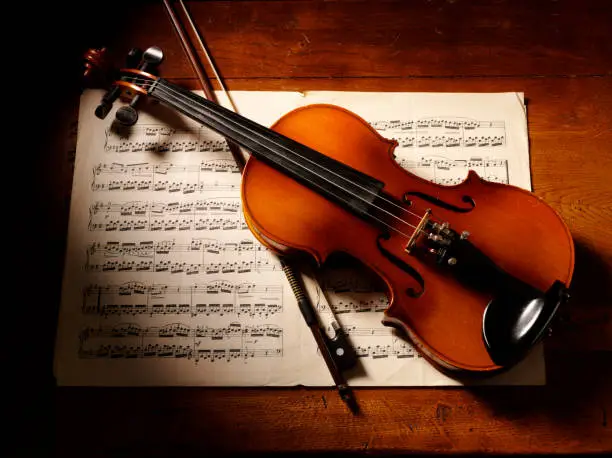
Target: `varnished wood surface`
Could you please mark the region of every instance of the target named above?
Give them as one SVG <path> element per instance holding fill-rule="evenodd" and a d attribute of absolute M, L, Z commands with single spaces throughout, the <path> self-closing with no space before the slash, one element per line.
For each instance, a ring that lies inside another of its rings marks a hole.
<path fill-rule="evenodd" d="M 18 231 L 24 242 L 13 266 L 22 290 L 45 291 L 20 302 L 8 302 L 22 314 L 8 332 L 20 344 L 8 353 L 18 355 L 9 371 L 17 382 L 15 421 L 31 439 L 15 441 L 19 456 L 51 455 L 66 456 L 202 456 L 224 452 L 259 452 L 452 453 L 567 453 L 612 451 L 612 318 L 612 8 L 607 1 L 502 1 L 422 0 L 409 2 L 293 1 L 188 2 L 231 90 L 476 91 L 523 91 L 527 100 L 533 191 L 559 211 L 570 227 L 577 249 L 571 302 L 546 344 L 548 384 L 544 387 L 480 388 L 359 389 L 356 393 L 364 415 L 352 418 L 332 389 L 65 389 L 54 388 L 51 364 L 67 223 L 67 193 L 64 139 L 76 100 L 80 53 L 87 47 L 104 44 L 121 56 L 132 46 L 160 45 L 166 53 L 163 75 L 192 86 L 196 83 L 160 2 L 93 2 L 74 11 L 76 19 L 60 16 L 52 6 L 38 6 L 38 42 L 58 46 L 26 58 L 27 65 L 37 62 L 57 87 L 31 95 L 31 103 L 14 104 L 14 110 L 24 109 L 24 120 L 44 93 L 41 128 L 32 144 L 33 185 L 30 200 L 21 202 L 23 221 L 32 221 L 34 229 Z M 40 72 L 31 72 L 30 86 L 40 88 Z"/>

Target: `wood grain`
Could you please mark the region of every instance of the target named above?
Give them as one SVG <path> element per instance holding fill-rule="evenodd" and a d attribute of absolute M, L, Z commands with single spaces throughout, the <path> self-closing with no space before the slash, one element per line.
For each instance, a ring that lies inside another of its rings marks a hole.
<path fill-rule="evenodd" d="M 397 0 L 380 2 L 357 1 L 209 2 L 187 2 L 195 21 L 199 26 L 224 78 L 252 78 L 301 77 L 339 78 L 372 76 L 385 77 L 491 76 L 534 75 L 612 75 L 612 44 L 609 39 L 609 26 L 612 22 L 612 12 L 606 0 L 544 0 L 496 1 L 428 0 L 407 1 Z M 164 68 L 167 76 L 182 77 L 192 74 L 188 62 L 176 44 L 174 33 L 161 2 L 128 15 L 131 26 L 129 43 L 122 41 L 123 47 L 157 45 L 168 51 L 168 61 Z"/>
<path fill-rule="evenodd" d="M 259 452 L 376 452 L 479 453 L 593 453 L 612 450 L 612 436 L 608 419 L 612 405 L 612 392 L 606 387 L 612 376 L 612 354 L 564 352 L 551 358 L 558 363 L 549 370 L 550 378 L 548 387 L 449 389 L 357 389 L 356 395 L 362 411 L 361 417 L 353 417 L 331 389 L 165 389 L 60 389 L 57 394 L 59 447 L 62 456 L 76 456 L 79 450 L 93 450 L 101 456 L 170 456 L 178 450 L 190 456 L 205 454 Z"/>
<path fill-rule="evenodd" d="M 482 388 L 362 389 L 356 391 L 364 416 L 352 418 L 332 389 L 55 389 L 51 365 L 68 216 L 65 151 L 65 139 L 70 114 L 78 101 L 80 58 L 84 48 L 105 45 L 120 57 L 132 46 L 160 45 L 166 54 L 162 75 L 194 87 L 195 80 L 160 2 L 86 2 L 70 16 L 57 14 L 55 5 L 38 5 L 33 37 L 55 51 L 36 55 L 36 64 L 43 68 L 52 91 L 45 92 L 41 128 L 29 149 L 34 170 L 31 200 L 18 202 L 24 210 L 20 217 L 22 244 L 13 269 L 19 273 L 16 303 L 22 317 L 10 323 L 29 323 L 27 339 L 21 326 L 8 326 L 19 362 L 6 368 L 20 385 L 9 396 L 20 403 L 11 417 L 30 439 L 18 441 L 16 449 L 31 451 L 39 446 L 60 456 L 182 456 L 203 456 L 221 453 L 317 452 L 482 454 L 612 452 L 610 417 L 612 410 L 612 183 L 612 9 L 606 0 L 508 1 L 421 0 L 417 1 L 366 2 L 362 1 L 188 2 L 231 90 L 467 91 L 472 92 L 524 91 L 527 100 L 533 189 L 566 218 L 576 242 L 576 266 L 571 301 L 546 344 L 548 385 L 544 387 Z M 12 106 L 25 112 L 15 119 L 28 119 L 33 107 L 40 107 L 39 92 Z M 45 291 L 24 303 L 22 291 Z M 32 87 L 39 87 L 39 72 L 29 72 Z M 21 68 L 33 63 L 30 55 Z M 42 453 L 20 453 L 24 456 L 38 456 Z"/>

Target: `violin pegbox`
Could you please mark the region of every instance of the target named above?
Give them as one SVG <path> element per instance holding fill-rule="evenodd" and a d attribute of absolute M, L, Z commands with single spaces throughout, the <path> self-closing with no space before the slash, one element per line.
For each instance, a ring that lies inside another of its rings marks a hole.
<path fill-rule="evenodd" d="M 97 85 L 109 80 L 110 78 L 111 69 L 108 60 L 108 53 L 107 48 L 91 48 L 86 51 L 84 55 L 84 67 L 85 67 L 83 75 L 85 84 L 88 87 L 96 87 Z"/>
<path fill-rule="evenodd" d="M 104 95 L 94 114 L 101 119 L 105 119 L 112 108 L 114 102 L 120 98 L 129 104 L 118 109 L 115 115 L 117 121 L 124 126 L 132 126 L 138 121 L 138 113 L 135 107 L 142 95 L 147 95 L 150 87 L 157 79 L 157 69 L 164 57 L 161 48 L 153 46 L 143 52 L 136 48 L 131 49 L 126 58 L 126 68 L 119 70 L 113 77 L 113 85 Z M 102 50 L 90 50 L 86 55 L 86 75 L 101 56 Z"/>

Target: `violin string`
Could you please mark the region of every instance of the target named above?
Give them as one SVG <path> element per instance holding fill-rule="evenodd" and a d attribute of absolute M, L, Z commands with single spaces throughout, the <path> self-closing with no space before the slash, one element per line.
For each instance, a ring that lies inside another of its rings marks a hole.
<path fill-rule="evenodd" d="M 201 109 L 201 105 L 197 105 L 197 101 L 186 99 L 184 94 L 170 87 L 165 87 L 157 85 L 155 88 L 168 96 L 172 96 L 179 102 L 192 108 Z M 355 194 L 361 200 L 367 205 L 388 214 L 402 223 L 416 230 L 417 226 L 411 224 L 383 208 L 376 205 Z M 346 181 L 349 181 L 345 177 L 325 168 L 319 164 L 304 157 L 284 146 L 271 141 L 274 144 L 290 153 L 307 160 L 322 169 L 330 172 Z M 333 184 L 342 190 L 351 193 L 349 190 L 329 180 L 303 165 L 293 160 L 288 156 L 282 156 L 294 164 L 316 175 L 329 183 Z M 369 216 L 385 226 L 392 229 L 407 238 L 411 237 L 396 228 L 373 216 Z M 253 134 L 258 136 L 264 138 L 260 133 L 253 131 L 247 127 L 242 126 L 242 128 L 249 131 Z M 372 192 L 366 188 L 356 184 L 359 187 L 377 197 L 380 195 Z M 226 122 L 235 123 L 233 120 L 220 115 Z M 149 83 L 151 87 L 155 86 L 156 81 L 151 82 L 147 80 L 143 80 Z M 393 204 L 393 202 L 386 200 L 383 196 L 382 200 Z M 422 217 L 411 212 L 408 212 L 420 218 Z M 395 205 L 400 209 L 404 210 L 401 206 Z M 142 80 L 139 78 L 133 78 L 133 80 Z M 420 232 L 425 232 L 423 229 L 419 229 Z M 267 146 L 257 142 L 261 146 Z"/>
<path fill-rule="evenodd" d="M 407 239 L 411 239 L 411 235 L 406 234 L 395 227 L 388 224 L 384 221 L 372 215 L 367 215 L 371 218 L 379 223 L 383 226 L 388 228 L 396 232 Z M 286 158 L 288 159 L 299 167 L 301 167 L 307 170 L 304 166 L 298 163 L 287 157 Z M 417 226 L 415 226 L 402 220 L 399 220 L 412 228 L 417 229 Z M 385 210 L 371 204 L 367 201 L 361 198 L 366 204 L 385 211 Z M 177 98 L 178 102 L 185 103 L 185 100 L 181 98 Z M 172 95 L 169 91 L 166 91 L 166 94 L 170 94 L 170 97 L 177 97 L 176 95 Z M 156 88 L 162 92 L 164 91 L 162 87 L 158 87 Z M 328 182 L 333 183 L 332 182 L 317 174 L 319 176 Z M 348 191 L 344 188 L 338 186 L 341 190 Z M 182 96 L 181 92 L 173 91 Z M 422 230 L 419 231 L 423 232 Z"/>
<path fill-rule="evenodd" d="M 325 171 L 327 171 L 348 182 L 350 182 L 347 178 L 331 170 L 326 168 L 315 162 L 284 146 L 264 137 L 261 133 L 254 131 L 245 126 L 240 126 L 244 129 L 255 135 L 268 141 L 303 160 L 305 160 Z M 195 100 L 184 99 L 185 95 L 169 86 L 162 87 L 157 85 L 156 89 L 168 95 L 173 92 L 178 95 L 178 101 L 184 104 L 191 105 L 191 108 L 201 109 L 202 108 Z M 351 183 L 385 202 L 393 205 L 403 211 L 422 219 L 423 215 L 418 215 L 409 211 L 378 194 L 356 183 Z M 371 207 L 376 208 L 386 213 L 396 219 L 400 222 L 407 225 L 412 228 L 416 229 L 416 227 L 383 208 L 371 203 L 363 198 L 359 198 Z M 314 171 L 299 163 L 294 161 L 289 157 L 285 155 L 284 157 L 289 160 L 294 164 L 318 176 L 326 181 L 335 185 L 344 191 L 349 192 L 349 190 L 332 182 Z M 217 113 L 220 117 L 231 124 L 237 123 L 233 119 L 225 117 L 223 114 Z M 149 82 L 151 87 L 155 86 L 155 82 Z M 260 146 L 267 147 L 258 142 L 257 142 Z M 133 80 L 140 80 L 138 77 Z"/>
<path fill-rule="evenodd" d="M 420 215 L 410 211 L 394 202 L 391 200 L 387 199 L 383 196 L 375 193 L 357 183 L 354 183 L 345 177 L 337 173 L 330 169 L 328 169 L 312 160 L 297 153 L 280 144 L 276 143 L 271 140 L 267 140 L 295 155 L 301 159 L 309 162 L 315 166 L 320 168 L 325 171 L 329 172 L 346 181 L 381 199 L 383 201 L 407 213 L 420 219 L 422 219 L 424 215 Z M 184 95 L 170 86 L 163 87 L 167 92 L 172 91 L 182 96 Z M 133 78 L 137 80 L 148 82 L 152 88 L 156 81 L 150 81 L 140 78 Z M 255 132 L 245 127 L 245 129 L 251 131 L 251 133 L 261 136 L 258 132 Z M 400 221 L 405 223 L 406 222 L 391 213 L 391 215 Z M 306 170 L 312 171 L 300 164 L 295 164 L 300 166 Z M 233 120 L 223 117 L 227 121 L 233 122 Z M 375 207 L 378 208 L 386 212 L 387 211 L 379 207 Z M 193 102 L 190 99 L 189 102 Z M 412 227 L 416 227 L 411 225 L 410 225 Z"/>
<path fill-rule="evenodd" d="M 383 196 L 375 193 L 368 189 L 363 187 L 357 183 L 353 183 L 347 178 L 337 173 L 330 169 L 328 169 L 312 160 L 297 153 L 289 149 L 283 145 L 280 145 L 272 141 L 275 145 L 280 147 L 304 160 L 308 161 L 315 166 L 333 174 L 342 179 L 361 188 L 365 191 L 379 198 L 386 203 L 390 204 L 400 210 L 418 218 L 422 219 L 424 215 L 420 215 L 410 211 L 391 200 L 387 199 Z M 151 89 L 157 81 L 151 81 L 141 78 L 134 78 L 135 82 L 136 80 L 147 83 Z M 171 91 L 183 97 L 183 94 L 170 86 L 166 86 L 162 88 L 165 89 L 167 93 Z M 251 131 L 253 133 L 261 137 L 261 134 Z M 311 171 L 300 164 L 296 164 L 301 166 L 306 170 Z M 228 121 L 233 122 L 232 120 L 224 117 Z M 156 89 L 162 89 L 159 85 Z M 398 219 L 396 215 L 391 215 Z M 188 102 L 193 102 L 192 100 L 188 100 Z M 384 209 L 376 207 L 384 211 Z M 249 130 L 251 129 L 245 128 L 245 129 Z"/>
<path fill-rule="evenodd" d="M 369 213 L 368 217 L 378 222 L 383 226 L 388 228 L 396 232 L 407 239 L 411 239 L 411 236 L 403 232 L 395 227 L 376 217 L 370 214 Z M 322 176 L 318 174 L 314 171 L 308 169 L 301 164 L 285 156 L 284 157 L 299 167 L 300 167 L 313 173 L 321 178 L 326 181 L 333 184 L 337 187 L 344 191 L 351 192 L 345 188 L 334 183 Z M 401 219 L 381 208 L 377 206 L 358 196 L 357 197 L 361 200 L 367 205 L 371 207 L 376 208 L 391 215 L 395 217 L 408 226 L 416 230 L 418 226 L 415 226 Z M 183 102 L 183 100 L 179 98 L 179 102 Z M 421 228 L 419 232 L 424 232 Z M 168 97 L 177 97 L 171 95 Z"/>
<path fill-rule="evenodd" d="M 195 101 L 184 99 L 185 95 L 169 86 L 164 87 L 154 84 L 158 81 L 151 81 L 144 78 L 131 77 L 130 81 L 149 85 L 149 87 L 143 87 L 149 90 L 155 86 L 155 89 L 168 95 L 177 98 L 179 102 L 189 105 L 193 108 L 201 108 L 201 106 L 193 105 Z M 314 165 L 337 176 L 345 181 L 349 181 L 347 178 L 314 162 L 308 158 L 306 158 L 286 147 L 271 141 L 277 146 L 285 150 L 290 153 L 310 162 Z M 384 209 L 362 198 L 357 195 L 357 197 L 368 205 L 384 212 L 396 219 L 400 222 L 412 228 L 417 229 L 417 226 L 413 225 Z M 352 183 L 369 193 L 394 206 L 412 215 L 422 218 L 421 216 L 409 211 L 393 202 L 356 183 Z M 347 189 L 334 183 L 310 169 L 299 163 L 294 161 L 287 156 L 283 156 L 299 167 L 304 169 L 337 186 L 344 191 L 351 192 Z M 374 219 L 385 226 L 394 230 L 405 237 L 410 238 L 408 235 L 398 230 L 394 227 L 377 218 L 369 215 Z M 247 127 L 241 126 L 245 129 L 258 136 L 263 138 L 262 135 L 249 129 Z M 220 116 L 231 123 L 235 121 L 226 118 L 221 115 Z M 420 232 L 424 232 L 422 228 Z"/>

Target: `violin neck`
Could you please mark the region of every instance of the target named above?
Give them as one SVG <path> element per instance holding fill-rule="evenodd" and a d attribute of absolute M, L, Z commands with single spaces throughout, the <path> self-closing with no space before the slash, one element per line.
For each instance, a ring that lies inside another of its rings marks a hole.
<path fill-rule="evenodd" d="M 149 94 L 154 98 L 213 130 L 243 147 L 257 158 L 342 206 L 362 218 L 372 220 L 372 205 L 379 196 L 384 184 L 375 179 L 287 137 L 204 98 L 187 89 L 179 87 L 161 78 L 152 87 Z"/>

